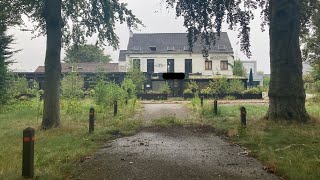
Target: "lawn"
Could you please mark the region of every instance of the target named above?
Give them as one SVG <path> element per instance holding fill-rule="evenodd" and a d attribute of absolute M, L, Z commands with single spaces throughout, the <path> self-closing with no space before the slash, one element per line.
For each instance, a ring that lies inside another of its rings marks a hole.
<path fill-rule="evenodd" d="M 244 105 L 247 110 L 247 128 L 245 129 L 240 127 L 240 112 L 239 110 L 242 105 L 228 106 L 219 106 L 219 110 L 218 115 L 214 115 L 212 104 L 209 105 L 205 103 L 205 107 L 194 106 L 194 108 L 205 122 L 212 125 L 216 129 L 222 133 L 227 135 L 231 140 L 249 149 L 251 155 L 262 161 L 266 169 L 276 174 L 285 179 L 320 179 L 320 104 L 307 103 L 307 110 L 315 119 L 311 122 L 304 124 L 295 123 L 277 122 L 269 121 L 261 118 L 265 115 L 267 109 L 267 105 Z"/>
<path fill-rule="evenodd" d="M 34 99 L 30 101 L 22 101 L 1 109 L 0 114 L 0 136 L 2 144 L 0 148 L 0 179 L 21 179 L 22 149 L 22 133 L 24 128 L 31 127 L 36 128 L 35 155 L 35 175 L 40 179 L 61 179 L 68 176 L 73 167 L 77 162 L 81 161 L 97 150 L 103 143 L 120 135 L 129 135 L 135 132 L 140 126 L 141 122 L 131 120 L 135 111 L 140 105 L 134 105 L 133 101 L 129 101 L 129 105 L 119 104 L 119 115 L 113 118 L 113 107 L 103 107 L 95 105 L 94 101 L 90 99 L 82 100 L 61 100 L 61 115 L 62 127 L 46 131 L 40 131 L 42 104 L 38 100 Z M 96 111 L 95 131 L 92 135 L 88 133 L 88 126 L 89 110 L 91 106 L 94 106 Z"/>

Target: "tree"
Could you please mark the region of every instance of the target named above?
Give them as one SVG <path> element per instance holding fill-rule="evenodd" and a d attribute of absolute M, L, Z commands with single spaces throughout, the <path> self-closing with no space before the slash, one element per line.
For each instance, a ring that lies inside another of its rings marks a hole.
<path fill-rule="evenodd" d="M 71 46 L 66 49 L 66 56 L 64 60 L 64 62 L 68 63 L 72 63 L 91 62 L 100 62 L 107 63 L 111 61 L 112 60 L 110 55 L 104 55 L 103 51 L 104 49 L 99 47 L 99 46 L 89 44 L 85 44 L 83 45 L 75 45 Z"/>
<path fill-rule="evenodd" d="M 204 55 L 206 55 L 215 41 L 219 37 L 223 20 L 229 24 L 229 28 L 233 29 L 238 26 L 241 50 L 245 52 L 248 57 L 251 57 L 250 45 L 250 22 L 254 18 L 253 11 L 259 7 L 262 9 L 261 14 L 264 21 L 261 28 L 264 29 L 265 25 L 269 25 L 271 74 L 269 93 L 270 102 L 266 118 L 273 120 L 286 120 L 290 121 L 295 120 L 302 122 L 307 122 L 310 118 L 305 107 L 305 95 L 302 77 L 302 64 L 301 53 L 299 43 L 299 36 L 306 33 L 310 17 L 316 12 L 315 0 L 258 0 L 254 1 L 230 0 L 223 1 L 205 0 L 166 0 L 169 6 L 176 9 L 176 16 L 184 16 L 184 25 L 188 30 L 188 41 L 191 51 L 194 44 L 200 37 L 204 51 Z"/>
<path fill-rule="evenodd" d="M 316 7 L 318 10 L 312 15 L 311 20 L 311 24 L 309 33 L 305 34 L 305 35 L 302 39 L 303 44 L 304 42 L 303 55 L 303 59 L 311 64 L 311 65 L 316 66 L 320 66 L 320 10 L 319 12 L 320 6 L 320 1 L 317 1 Z"/>
<path fill-rule="evenodd" d="M 8 92 L 10 80 L 9 82 L 8 64 L 11 62 L 9 60 L 12 55 L 14 52 L 10 50 L 10 49 L 9 45 L 13 42 L 13 37 L 9 35 L 6 34 L 7 27 L 9 18 L 6 13 L 5 9 L 6 5 L 1 2 L 0 5 L 0 104 L 4 104 L 7 102 L 8 98 Z"/>
<path fill-rule="evenodd" d="M 61 57 L 61 48 L 63 44 L 68 45 L 72 43 L 77 44 L 83 44 L 86 37 L 90 37 L 96 33 L 98 37 L 97 44 L 105 45 L 105 41 L 113 47 L 118 49 L 119 39 L 114 31 L 116 22 L 125 23 L 131 28 L 136 28 L 142 22 L 134 16 L 131 11 L 127 8 L 125 3 L 121 3 L 117 0 L 36 0 L 11 0 L 9 5 L 11 14 L 17 14 L 18 18 L 21 19 L 21 14 L 26 14 L 29 19 L 37 24 L 34 30 L 40 32 L 40 35 L 46 35 L 47 39 L 45 62 L 45 74 L 44 97 L 44 105 L 42 125 L 42 129 L 48 129 L 60 126 L 60 89 L 61 67 L 60 61 Z"/>
<path fill-rule="evenodd" d="M 131 79 L 136 86 L 136 90 L 139 92 L 141 92 L 143 86 L 146 79 L 145 75 L 140 71 L 140 67 L 135 66 L 133 62 L 131 63 L 130 64 L 128 68 L 128 72 L 126 78 Z"/>
<path fill-rule="evenodd" d="M 252 68 L 250 68 L 249 81 L 249 87 L 252 87 L 253 85 L 253 75 Z"/>
<path fill-rule="evenodd" d="M 235 60 L 233 65 L 230 66 L 232 66 L 233 74 L 233 75 L 243 77 L 247 76 L 246 75 L 246 70 L 243 65 L 243 64 L 240 59 L 236 60 Z"/>

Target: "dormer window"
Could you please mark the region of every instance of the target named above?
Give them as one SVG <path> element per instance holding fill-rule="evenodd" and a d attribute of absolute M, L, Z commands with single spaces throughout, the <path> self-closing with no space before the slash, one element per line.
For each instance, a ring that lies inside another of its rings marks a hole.
<path fill-rule="evenodd" d="M 151 46 L 149 47 L 151 51 L 156 51 L 156 46 Z"/>
<path fill-rule="evenodd" d="M 184 51 L 190 51 L 190 50 L 189 46 L 184 46 Z"/>
<path fill-rule="evenodd" d="M 77 67 L 78 71 L 79 70 L 83 69 L 83 67 Z"/>
<path fill-rule="evenodd" d="M 173 46 L 167 46 L 167 51 L 174 51 L 175 49 L 175 47 Z"/>
<path fill-rule="evenodd" d="M 226 50 L 226 46 L 222 45 L 219 45 L 218 48 L 218 50 Z"/>
<path fill-rule="evenodd" d="M 140 51 L 141 49 L 141 47 L 139 46 L 134 46 L 134 51 Z"/>

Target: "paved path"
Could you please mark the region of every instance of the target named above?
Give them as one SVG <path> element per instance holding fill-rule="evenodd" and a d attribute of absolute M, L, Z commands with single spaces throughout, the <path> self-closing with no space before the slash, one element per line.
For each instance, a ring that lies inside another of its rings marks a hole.
<path fill-rule="evenodd" d="M 244 150 L 239 147 L 228 142 L 215 134 L 211 128 L 207 127 L 175 127 L 166 129 L 160 128 L 146 128 L 134 136 L 121 138 L 108 143 L 104 148 L 100 150 L 89 159 L 80 164 L 75 173 L 74 179 L 113 179 L 118 180 L 137 179 L 174 180 L 179 179 L 183 180 L 192 179 L 241 179 L 245 180 L 254 179 L 278 179 L 277 177 L 266 172 L 261 164 L 256 160 L 243 154 Z M 174 106 L 164 104 L 160 105 L 145 105 L 145 110 L 149 111 L 144 113 L 144 117 L 148 117 L 157 118 L 172 112 L 174 108 L 181 110 L 182 114 L 177 113 L 178 116 L 188 116 L 187 109 L 179 104 Z M 157 108 L 159 111 L 152 111 Z"/>

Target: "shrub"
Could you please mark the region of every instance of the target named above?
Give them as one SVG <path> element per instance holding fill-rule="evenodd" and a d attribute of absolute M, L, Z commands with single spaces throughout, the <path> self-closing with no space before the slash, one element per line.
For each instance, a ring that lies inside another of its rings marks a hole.
<path fill-rule="evenodd" d="M 14 78 L 10 85 L 8 92 L 11 97 L 16 97 L 22 94 L 31 94 L 36 96 L 38 92 L 39 88 L 38 83 L 34 82 L 33 83 L 33 89 L 29 88 L 29 85 L 27 79 L 23 77 L 16 77 L 18 78 Z"/>
<path fill-rule="evenodd" d="M 84 85 L 84 79 L 79 74 L 75 72 L 71 72 L 70 74 L 66 74 L 63 78 L 61 82 L 61 93 L 63 98 L 78 99 L 82 97 L 83 97 L 84 93 L 83 87 Z"/>
<path fill-rule="evenodd" d="M 112 106 L 114 102 L 114 101 L 118 101 L 120 103 L 124 102 L 125 98 L 126 97 L 128 96 L 127 92 L 122 88 L 113 82 L 107 84 L 106 85 L 104 81 L 100 80 L 96 86 L 95 89 L 95 99 L 97 104 L 105 106 Z"/>
<path fill-rule="evenodd" d="M 229 88 L 228 92 L 231 93 L 242 93 L 240 92 L 244 91 L 244 85 L 242 81 L 240 80 L 231 80 L 229 83 Z"/>
<path fill-rule="evenodd" d="M 227 96 L 222 99 L 229 100 L 235 100 L 237 98 L 233 96 Z"/>
<path fill-rule="evenodd" d="M 161 90 L 160 89 L 161 93 L 166 94 L 170 94 L 171 93 L 171 89 L 168 83 L 166 81 L 165 83 Z"/>
<path fill-rule="evenodd" d="M 210 87 L 206 87 L 208 88 L 205 88 L 201 90 L 201 94 L 211 94 L 211 90 Z"/>
<path fill-rule="evenodd" d="M 187 86 L 188 87 L 186 88 L 191 90 L 191 93 L 199 93 L 199 88 L 198 84 L 194 81 L 190 81 Z"/>
<path fill-rule="evenodd" d="M 229 91 L 229 84 L 226 77 L 224 77 L 215 79 L 214 80 L 209 82 L 209 88 L 211 89 L 211 93 L 228 93 Z"/>
<path fill-rule="evenodd" d="M 192 90 L 190 89 L 185 89 L 183 93 L 186 94 L 192 94 Z"/>
<path fill-rule="evenodd" d="M 135 98 L 137 94 L 137 91 L 136 86 L 131 79 L 125 78 L 121 85 L 121 86 L 128 94 L 128 98 L 131 99 Z"/>
<path fill-rule="evenodd" d="M 256 87 L 252 88 L 250 88 L 244 91 L 243 90 L 243 94 L 258 94 L 262 93 L 262 90 L 260 88 Z"/>

